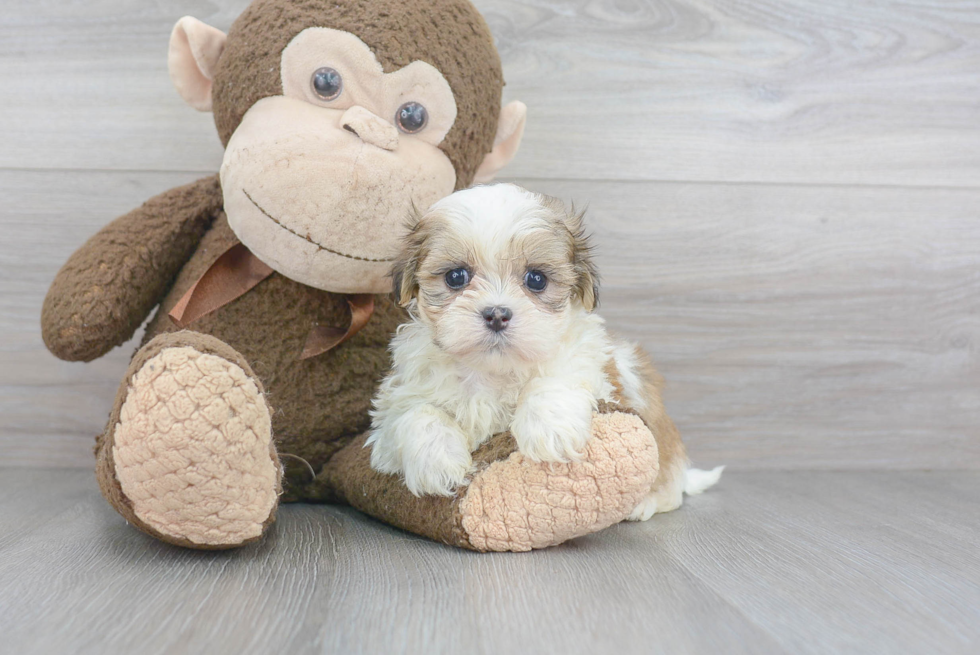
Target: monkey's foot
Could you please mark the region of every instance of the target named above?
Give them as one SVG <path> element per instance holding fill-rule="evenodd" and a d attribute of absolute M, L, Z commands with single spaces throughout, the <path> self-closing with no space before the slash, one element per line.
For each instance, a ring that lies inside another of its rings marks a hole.
<path fill-rule="evenodd" d="M 607 527 L 624 520 L 649 491 L 658 473 L 658 451 L 653 435 L 638 416 L 604 405 L 593 417 L 592 435 L 581 461 L 562 464 L 533 462 L 519 453 L 509 432 L 495 436 L 473 455 L 478 468 L 470 484 L 452 498 L 437 496 L 413 497 L 398 477 L 382 474 L 369 468 L 370 451 L 360 437 L 336 455 L 326 467 L 323 481 L 355 507 L 386 522 L 445 543 L 480 551 L 524 551 L 551 546 Z"/>
<path fill-rule="evenodd" d="M 241 356 L 222 341 L 189 331 L 158 336 L 137 353 L 124 382 L 106 433 L 99 445 L 98 477 L 105 496 L 121 514 L 142 530 L 164 541 L 194 548 L 215 549 L 236 547 L 257 539 L 274 520 L 281 480 L 281 468 L 272 442 L 270 414 L 260 385 Z"/>

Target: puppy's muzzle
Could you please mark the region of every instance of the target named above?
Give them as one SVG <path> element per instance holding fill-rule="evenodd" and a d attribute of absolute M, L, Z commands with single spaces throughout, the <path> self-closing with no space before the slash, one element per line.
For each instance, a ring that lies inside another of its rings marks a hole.
<path fill-rule="evenodd" d="M 481 313 L 485 321 L 487 328 L 496 333 L 498 333 L 506 329 L 513 315 L 512 311 L 506 307 L 495 306 L 484 308 Z"/>

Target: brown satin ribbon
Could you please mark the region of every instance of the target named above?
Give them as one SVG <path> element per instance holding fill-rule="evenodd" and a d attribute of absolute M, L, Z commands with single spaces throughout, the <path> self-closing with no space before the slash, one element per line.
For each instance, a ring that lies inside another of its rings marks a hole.
<path fill-rule="evenodd" d="M 243 295 L 272 274 L 274 270 L 262 262 L 241 243 L 237 243 L 224 252 L 174 306 L 169 315 L 176 325 L 183 328 Z M 299 360 L 305 360 L 329 351 L 352 337 L 365 326 L 373 312 L 374 300 L 371 294 L 353 294 L 345 296 L 351 311 L 351 321 L 347 328 L 314 325 L 307 339 Z"/>
<path fill-rule="evenodd" d="M 202 317 L 237 299 L 273 273 L 273 269 L 262 262 L 256 257 L 241 243 L 236 243 L 221 255 L 204 274 L 184 295 L 169 313 L 170 318 L 182 329 Z"/>
<path fill-rule="evenodd" d="M 373 312 L 374 306 L 374 297 L 370 294 L 351 294 L 345 296 L 351 312 L 351 321 L 349 327 L 345 329 L 336 327 L 320 326 L 315 326 L 307 338 L 303 351 L 299 359 L 304 360 L 326 352 L 351 338 L 366 325 Z"/>

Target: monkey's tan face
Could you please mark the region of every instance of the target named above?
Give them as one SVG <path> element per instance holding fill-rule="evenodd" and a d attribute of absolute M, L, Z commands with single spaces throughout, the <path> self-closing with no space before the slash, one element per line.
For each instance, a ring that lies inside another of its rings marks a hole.
<path fill-rule="evenodd" d="M 453 192 L 457 178 L 452 163 L 438 147 L 456 119 L 456 107 L 451 88 L 437 69 L 419 60 L 386 75 L 368 47 L 351 33 L 325 28 L 310 28 L 297 35 L 282 53 L 282 96 L 267 97 L 250 107 L 228 144 L 220 173 L 226 212 L 234 233 L 255 255 L 284 275 L 310 286 L 341 293 L 382 293 L 391 289 L 388 273 L 403 233 L 402 222 L 414 205 L 420 211 Z"/>

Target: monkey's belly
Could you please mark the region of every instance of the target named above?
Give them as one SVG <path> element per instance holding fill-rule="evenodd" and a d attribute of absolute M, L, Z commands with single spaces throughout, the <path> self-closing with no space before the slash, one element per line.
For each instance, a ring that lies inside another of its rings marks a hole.
<path fill-rule="evenodd" d="M 192 323 L 187 329 L 211 335 L 225 342 L 245 357 L 263 384 L 272 414 L 273 435 L 279 452 L 303 457 L 317 470 L 341 447 L 368 427 L 370 401 L 378 384 L 389 366 L 388 343 L 397 325 L 404 320 L 404 313 L 386 296 L 375 297 L 375 312 L 366 326 L 348 341 L 330 351 L 305 360 L 298 359 L 314 325 L 341 326 L 349 325 L 350 315 L 345 297 L 311 288 L 274 273 L 242 296 Z M 201 247 L 181 273 L 157 314 L 147 327 L 144 344 L 158 334 L 180 330 L 168 316 L 168 311 L 226 248 L 227 235 L 213 234 L 214 228 L 202 242 Z"/>

